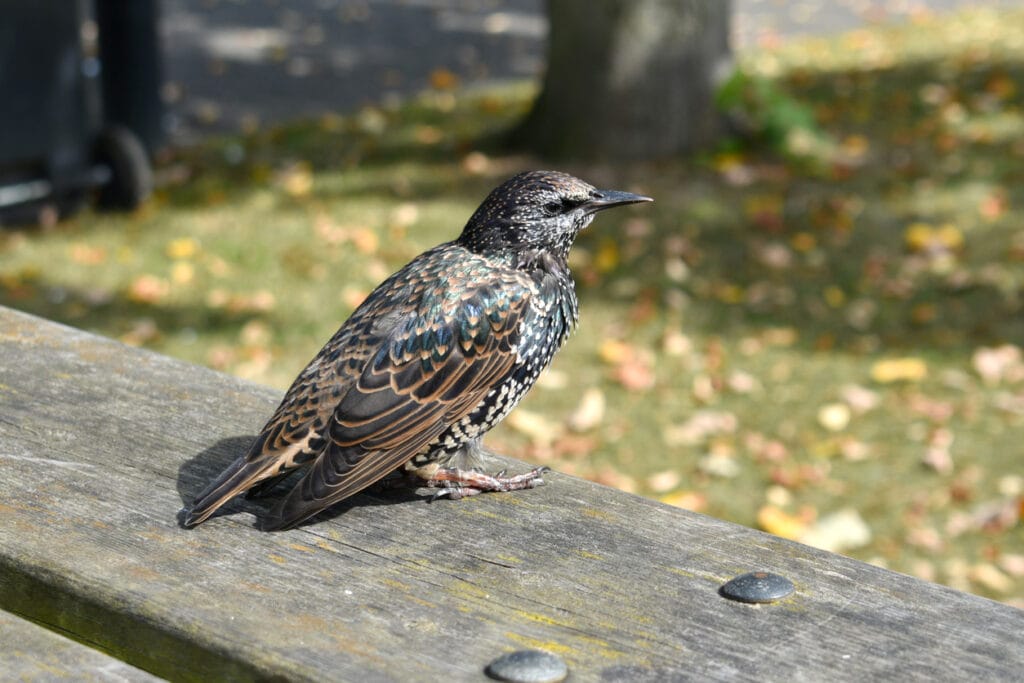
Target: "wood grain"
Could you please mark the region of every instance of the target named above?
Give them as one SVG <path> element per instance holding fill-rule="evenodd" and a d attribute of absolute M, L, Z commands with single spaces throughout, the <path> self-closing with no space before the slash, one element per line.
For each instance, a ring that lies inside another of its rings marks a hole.
<path fill-rule="evenodd" d="M 576 681 L 757 680 L 1012 680 L 1024 670 L 1024 611 L 553 472 L 541 489 L 434 503 L 402 493 L 363 495 L 323 520 L 288 532 L 264 533 L 253 527 L 252 502 L 189 531 L 178 526 L 177 511 L 250 440 L 280 398 L 276 391 L 5 309 L 0 313 L 0 607 L 99 646 L 133 665 L 174 680 L 208 680 L 223 677 L 379 681 L 479 680 L 491 659 L 516 648 L 542 648 L 565 658 Z M 793 580 L 798 590 L 778 604 L 754 606 L 722 600 L 716 589 L 732 576 L 755 569 L 772 570 Z"/>

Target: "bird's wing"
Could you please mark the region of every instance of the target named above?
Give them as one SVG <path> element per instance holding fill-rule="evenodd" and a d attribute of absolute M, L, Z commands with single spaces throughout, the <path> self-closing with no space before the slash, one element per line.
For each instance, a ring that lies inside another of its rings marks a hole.
<path fill-rule="evenodd" d="M 368 353 L 359 375 L 335 407 L 322 435 L 326 440 L 325 448 L 316 458 L 306 475 L 269 515 L 264 524 L 266 529 L 291 527 L 372 484 L 418 454 L 450 426 L 472 412 L 503 377 L 509 373 L 516 360 L 522 319 L 529 305 L 531 290 L 522 276 L 510 274 L 505 278 L 492 278 L 484 284 L 466 287 L 461 296 L 427 305 L 399 318 L 389 334 Z"/>

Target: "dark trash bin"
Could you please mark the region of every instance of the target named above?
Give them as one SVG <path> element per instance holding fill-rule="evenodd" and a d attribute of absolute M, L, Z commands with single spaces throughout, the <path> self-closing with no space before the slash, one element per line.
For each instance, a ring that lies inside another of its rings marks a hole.
<path fill-rule="evenodd" d="M 156 0 L 107 0 L 59 2 L 32 0 L 4 0 L 0 30 L 0 191 L 0 223 L 36 222 L 47 208 L 64 217 L 77 209 L 92 195 L 103 208 L 134 209 L 149 196 L 152 187 L 151 154 L 162 141 L 163 115 L 159 91 L 161 81 Z"/>

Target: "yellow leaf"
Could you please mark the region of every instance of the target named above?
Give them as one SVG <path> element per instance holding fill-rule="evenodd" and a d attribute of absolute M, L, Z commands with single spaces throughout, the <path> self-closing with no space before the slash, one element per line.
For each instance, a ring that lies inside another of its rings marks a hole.
<path fill-rule="evenodd" d="M 360 227 L 353 230 L 350 236 L 353 244 L 360 253 L 369 255 L 377 252 L 379 248 L 379 237 L 377 233 L 368 228 L 364 228 Z"/>
<path fill-rule="evenodd" d="M 993 591 L 1001 593 L 1008 593 L 1013 589 L 1014 583 L 1012 579 L 993 565 L 985 563 L 975 565 L 969 569 L 968 577 L 971 581 Z"/>
<path fill-rule="evenodd" d="M 289 166 L 280 172 L 278 178 L 278 184 L 287 194 L 293 197 L 300 198 L 304 197 L 310 194 L 313 186 L 313 172 L 311 166 L 306 162 L 299 162 Z"/>
<path fill-rule="evenodd" d="M 907 249 L 912 252 L 941 252 L 958 251 L 963 247 L 964 239 L 962 231 L 956 226 L 950 223 L 935 227 L 927 223 L 915 222 L 908 226 L 904 234 L 904 239 Z"/>
<path fill-rule="evenodd" d="M 908 249 L 912 251 L 923 251 L 930 243 L 933 230 L 932 226 L 926 223 L 917 222 L 910 225 L 906 230 L 904 236 L 905 243 Z"/>
<path fill-rule="evenodd" d="M 659 500 L 664 503 L 676 507 L 696 512 L 703 512 L 707 507 L 707 499 L 705 495 L 699 492 L 693 491 L 681 491 L 669 494 L 660 497 Z"/>
<path fill-rule="evenodd" d="M 823 297 L 828 305 L 833 308 L 838 308 L 844 304 L 846 299 L 844 291 L 838 286 L 833 285 L 825 288 L 823 293 Z"/>
<path fill-rule="evenodd" d="M 772 505 L 765 505 L 758 511 L 757 518 L 759 527 L 769 533 L 785 538 L 794 540 L 803 536 L 808 527 L 807 521 L 800 516 L 790 514 Z"/>
<path fill-rule="evenodd" d="M 195 267 L 190 263 L 183 261 L 176 261 L 171 268 L 171 280 L 176 284 L 188 284 L 193 280 L 195 273 Z"/>
<path fill-rule="evenodd" d="M 168 257 L 172 259 L 181 260 L 189 259 L 195 256 L 199 249 L 199 243 L 194 239 L 190 237 L 184 237 L 169 241 L 165 248 L 165 252 Z"/>
<path fill-rule="evenodd" d="M 599 355 L 604 362 L 611 364 L 616 364 L 621 363 L 629 359 L 635 355 L 635 351 L 629 344 L 615 339 L 605 339 L 602 343 L 599 349 Z"/>
<path fill-rule="evenodd" d="M 939 227 L 935 232 L 935 241 L 941 246 L 949 250 L 958 250 L 963 246 L 964 238 L 961 230 L 957 226 L 947 223 Z"/>
<path fill-rule="evenodd" d="M 883 384 L 903 381 L 910 382 L 922 381 L 928 375 L 928 369 L 924 360 L 914 357 L 902 357 L 877 361 L 872 367 L 870 373 L 872 378 L 875 382 Z"/>

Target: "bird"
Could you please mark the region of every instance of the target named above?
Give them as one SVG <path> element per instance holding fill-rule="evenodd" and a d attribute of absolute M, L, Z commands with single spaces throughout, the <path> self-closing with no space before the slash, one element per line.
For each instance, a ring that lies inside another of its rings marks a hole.
<path fill-rule="evenodd" d="M 181 514 L 184 528 L 198 526 L 238 494 L 265 495 L 298 468 L 305 468 L 300 479 L 260 518 L 263 531 L 291 529 L 381 480 L 397 476 L 438 490 L 436 495 L 461 498 L 487 491 L 510 491 L 542 485 L 545 467 L 514 476 L 484 474 L 482 436 L 506 417 L 538 379 L 578 323 L 578 301 L 567 257 L 576 236 L 603 210 L 653 199 L 624 191 L 602 190 L 560 171 L 527 171 L 511 177 L 493 190 L 471 216 L 458 238 L 425 251 L 374 289 L 301 372 L 245 454 L 233 461 Z"/>

